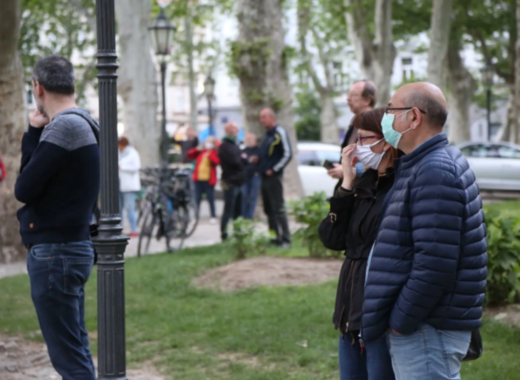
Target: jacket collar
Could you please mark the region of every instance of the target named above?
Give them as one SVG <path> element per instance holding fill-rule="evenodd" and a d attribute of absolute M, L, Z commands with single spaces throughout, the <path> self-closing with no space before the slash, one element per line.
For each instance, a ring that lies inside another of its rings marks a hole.
<path fill-rule="evenodd" d="M 371 196 L 377 191 L 392 187 L 394 180 L 394 168 L 387 168 L 385 176 L 380 176 L 378 179 L 378 174 L 376 170 L 370 169 L 365 172 L 359 180 L 354 187 L 354 192 L 363 195 Z M 375 186 L 377 181 L 377 187 Z"/>
<path fill-rule="evenodd" d="M 413 152 L 400 158 L 396 160 L 396 169 L 400 166 L 404 169 L 414 166 L 417 162 L 421 161 L 424 157 L 433 151 L 448 146 L 449 142 L 446 133 L 441 133 L 420 144 Z"/>

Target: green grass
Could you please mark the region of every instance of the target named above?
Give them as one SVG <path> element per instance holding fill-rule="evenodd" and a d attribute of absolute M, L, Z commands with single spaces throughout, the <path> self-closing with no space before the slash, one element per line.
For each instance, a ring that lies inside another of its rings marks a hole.
<path fill-rule="evenodd" d="M 484 210 L 486 214 L 491 213 L 499 212 L 503 215 L 512 216 L 520 216 L 520 200 L 515 201 L 510 201 L 494 203 L 489 204 L 484 206 Z"/>
<path fill-rule="evenodd" d="M 261 288 L 231 293 L 224 293 L 195 289 L 190 284 L 191 279 L 210 268 L 230 262 L 233 256 L 222 246 L 190 249 L 176 255 L 160 255 L 128 260 L 126 267 L 127 358 L 130 367 L 139 367 L 139 363 L 151 361 L 165 374 L 184 380 L 228 379 L 235 380 L 337 379 L 337 334 L 331 323 L 336 283 L 330 283 L 318 286 Z M 486 320 L 483 332 L 486 355 L 476 362 L 463 364 L 463 377 L 473 380 L 517 379 L 520 371 L 520 330 Z M 19 334 L 32 339 L 40 339 L 36 317 L 31 303 L 27 275 L 0 280 L 0 333 Z M 87 328 L 93 333 L 96 329 L 96 277 L 94 273 L 87 287 Z M 302 251 L 296 248 L 289 254 L 293 256 Z M 94 351 L 96 351 L 95 339 L 91 339 Z M 300 345 L 307 340 L 307 348 Z"/>

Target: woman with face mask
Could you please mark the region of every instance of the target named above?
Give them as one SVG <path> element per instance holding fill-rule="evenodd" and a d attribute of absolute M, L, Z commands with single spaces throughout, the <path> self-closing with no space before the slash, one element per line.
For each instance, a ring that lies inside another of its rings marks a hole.
<path fill-rule="evenodd" d="M 345 260 L 341 270 L 337 292 L 333 322 L 340 332 L 339 349 L 340 380 L 391 380 L 395 379 L 385 338 L 365 344 L 360 337 L 363 297 L 368 258 L 375 241 L 383 210 L 384 199 L 394 182 L 393 163 L 399 152 L 385 141 L 381 124 L 385 109 L 379 108 L 359 114 L 351 121 L 359 136 L 358 142 L 343 148 L 342 161 L 344 176 L 342 184 L 330 201 L 330 213 L 322 222 L 319 228 L 320 237 L 325 247 L 329 249 L 345 251 Z M 357 180 L 355 167 L 358 162 L 362 163 L 366 170 L 362 177 Z"/>
<path fill-rule="evenodd" d="M 216 141 L 214 137 L 210 136 L 205 140 L 204 144 L 200 147 L 193 148 L 189 150 L 187 156 L 188 160 L 195 160 L 196 158 L 195 168 L 193 172 L 193 178 L 195 190 L 195 195 L 197 206 L 197 213 L 199 213 L 203 194 L 205 194 L 210 206 L 211 217 L 210 222 L 216 224 L 215 197 L 214 199 L 215 188 L 217 181 L 217 174 L 216 169 L 220 162 L 217 150 L 215 149 Z"/>

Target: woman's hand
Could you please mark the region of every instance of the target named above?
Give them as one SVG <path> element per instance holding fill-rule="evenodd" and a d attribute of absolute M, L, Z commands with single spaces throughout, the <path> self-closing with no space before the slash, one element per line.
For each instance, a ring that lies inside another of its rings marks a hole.
<path fill-rule="evenodd" d="M 356 177 L 356 171 L 355 167 L 357 162 L 357 158 L 355 155 L 357 144 L 351 144 L 343 149 L 342 154 L 343 179 L 342 186 L 344 188 L 350 190 L 352 189 L 353 183 Z"/>

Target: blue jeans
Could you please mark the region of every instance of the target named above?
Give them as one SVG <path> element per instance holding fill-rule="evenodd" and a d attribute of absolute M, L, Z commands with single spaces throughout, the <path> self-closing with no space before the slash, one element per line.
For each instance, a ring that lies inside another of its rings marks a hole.
<path fill-rule="evenodd" d="M 194 184 L 195 192 L 195 196 L 197 207 L 197 215 L 200 216 L 200 207 L 202 200 L 202 195 L 205 194 L 210 206 L 211 217 L 214 218 L 216 217 L 215 206 L 215 186 L 211 186 L 208 181 L 195 181 Z"/>
<path fill-rule="evenodd" d="M 246 219 L 253 219 L 259 194 L 260 189 L 262 180 L 260 175 L 254 175 L 253 177 L 249 178 L 246 182 L 242 187 L 242 217 Z"/>
<path fill-rule="evenodd" d="M 471 331 L 458 331 L 438 330 L 424 323 L 417 331 L 410 335 L 397 335 L 391 332 L 387 336 L 388 345 L 395 374 L 397 380 L 435 380 L 460 379 L 461 363 L 467 352 L 471 339 Z"/>
<path fill-rule="evenodd" d="M 379 339 L 371 342 L 365 342 L 362 354 L 359 338 L 354 339 L 356 344 L 352 345 L 352 337 L 350 333 L 346 333 L 344 337 L 340 336 L 339 343 L 339 358 L 340 380 L 395 380 L 391 361 L 385 337 Z"/>
<path fill-rule="evenodd" d="M 125 210 L 130 226 L 132 232 L 137 232 L 137 216 L 135 206 L 137 196 L 139 192 L 120 192 L 120 203 L 121 211 Z"/>
<path fill-rule="evenodd" d="M 90 241 L 58 244 L 42 244 L 33 246 L 30 250 L 27 257 L 27 266 L 31 287 L 31 294 L 42 333 L 48 348 L 49 356 L 54 367 L 64 380 L 95 380 L 95 371 L 89 346 L 87 331 L 85 325 L 84 306 L 85 298 L 84 287 L 91 273 L 94 260 L 94 252 Z"/>
<path fill-rule="evenodd" d="M 224 241 L 228 236 L 227 231 L 227 227 L 229 220 L 236 218 L 237 203 L 239 199 L 239 195 L 241 191 L 241 186 L 229 185 L 228 189 L 224 190 L 224 209 L 223 214 L 221 220 L 221 236 Z"/>

